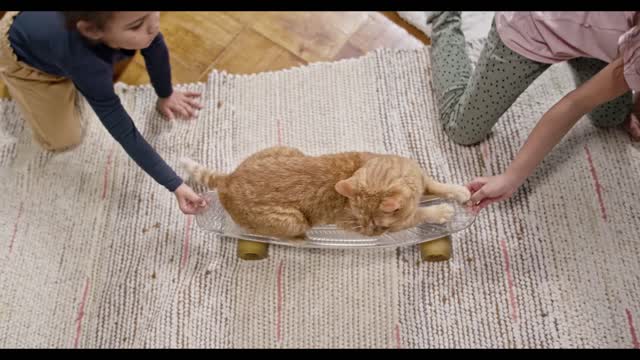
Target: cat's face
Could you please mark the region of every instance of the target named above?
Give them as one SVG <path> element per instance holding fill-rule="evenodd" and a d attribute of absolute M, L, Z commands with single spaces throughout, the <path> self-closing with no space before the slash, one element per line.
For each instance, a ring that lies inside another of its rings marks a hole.
<path fill-rule="evenodd" d="M 349 221 L 352 226 L 353 230 L 368 236 L 376 236 L 385 233 L 404 229 L 404 224 L 414 215 L 423 192 L 422 179 L 422 174 L 417 165 L 411 164 L 409 168 L 401 166 L 395 161 L 376 161 L 369 165 L 370 160 L 367 165 L 357 171 L 351 178 L 338 182 L 335 187 L 336 191 L 348 199 L 351 212 Z"/>

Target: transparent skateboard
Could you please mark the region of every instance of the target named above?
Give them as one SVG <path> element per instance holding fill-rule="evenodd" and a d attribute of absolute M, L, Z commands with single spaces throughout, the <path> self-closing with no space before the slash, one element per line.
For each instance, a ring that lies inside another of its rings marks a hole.
<path fill-rule="evenodd" d="M 423 207 L 446 203 L 454 207 L 454 215 L 449 221 L 443 224 L 437 224 L 425 223 L 415 227 L 397 232 L 387 233 L 377 236 L 368 236 L 339 229 L 334 225 L 325 225 L 314 227 L 306 233 L 306 238 L 298 240 L 290 240 L 273 237 L 252 234 L 236 224 L 227 213 L 218 199 L 217 192 L 211 191 L 200 195 L 205 198 L 208 204 L 207 208 L 196 216 L 196 222 L 201 229 L 226 237 L 234 238 L 240 241 L 238 249 L 239 256 L 249 259 L 265 258 L 268 244 L 291 246 L 305 248 L 377 248 L 407 246 L 425 243 L 444 238 L 448 239 L 448 235 L 464 230 L 474 223 L 476 215 L 453 199 L 424 197 L 419 206 Z M 245 254 L 252 253 L 247 256 L 243 256 L 243 249 Z M 262 252 L 262 254 L 252 254 L 256 252 Z"/>

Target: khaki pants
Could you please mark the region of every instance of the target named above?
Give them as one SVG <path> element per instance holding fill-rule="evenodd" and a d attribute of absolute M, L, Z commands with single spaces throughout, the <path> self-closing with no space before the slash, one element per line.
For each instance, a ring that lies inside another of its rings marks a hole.
<path fill-rule="evenodd" d="M 82 136 L 82 129 L 79 110 L 76 105 L 78 95 L 75 86 L 69 79 L 44 73 L 18 60 L 10 45 L 8 34 L 9 29 L 17 12 L 7 12 L 0 22 L 0 78 L 6 85 L 11 96 L 15 101 L 22 115 L 32 129 L 34 140 L 48 150 L 64 150 L 73 147 L 81 142 Z"/>

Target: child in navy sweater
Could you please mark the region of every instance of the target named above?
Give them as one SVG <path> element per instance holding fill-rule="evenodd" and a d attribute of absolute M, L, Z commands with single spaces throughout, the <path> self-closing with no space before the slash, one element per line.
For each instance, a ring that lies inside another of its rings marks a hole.
<path fill-rule="evenodd" d="M 0 22 L 0 76 L 33 132 L 35 140 L 47 150 L 55 151 L 68 150 L 81 142 L 82 127 L 75 103 L 79 92 L 83 95 L 108 131 L 138 165 L 158 183 L 175 194 L 181 211 L 186 214 L 194 214 L 207 204 L 188 186 L 145 140 L 136 128 L 132 119 L 122 105 L 113 88 L 113 65 L 122 59 L 133 56 L 137 50 L 141 51 L 154 89 L 158 97 L 157 108 L 161 114 L 170 119 L 180 116 L 186 118 L 194 117 L 196 110 L 202 108 L 197 99 L 199 93 L 175 91 L 172 87 L 168 49 L 159 30 L 159 12 L 82 12 L 29 11 L 25 12 L 7 12 Z"/>

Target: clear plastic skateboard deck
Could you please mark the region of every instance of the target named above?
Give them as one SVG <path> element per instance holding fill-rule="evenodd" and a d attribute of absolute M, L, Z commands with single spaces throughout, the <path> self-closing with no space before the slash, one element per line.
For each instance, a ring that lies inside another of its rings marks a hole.
<path fill-rule="evenodd" d="M 423 199 L 420 204 L 421 207 L 431 206 L 443 203 L 451 204 L 455 211 L 453 217 L 445 224 L 435 224 L 425 223 L 415 227 L 397 232 L 387 233 L 377 236 L 368 236 L 357 233 L 339 229 L 334 225 L 325 225 L 314 227 L 307 232 L 305 239 L 298 240 L 278 239 L 280 238 L 252 234 L 236 224 L 227 213 L 218 199 L 217 192 L 211 191 L 200 195 L 206 199 L 208 205 L 205 211 L 196 215 L 196 222 L 201 229 L 226 237 L 289 246 L 312 248 L 370 248 L 393 247 L 413 245 L 443 237 L 463 230 L 472 225 L 476 217 L 471 211 L 452 199 L 437 198 Z"/>

